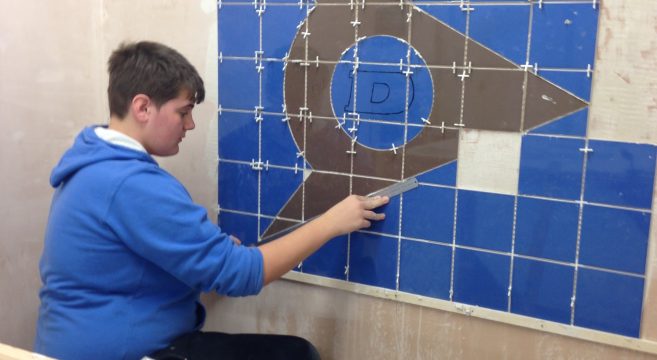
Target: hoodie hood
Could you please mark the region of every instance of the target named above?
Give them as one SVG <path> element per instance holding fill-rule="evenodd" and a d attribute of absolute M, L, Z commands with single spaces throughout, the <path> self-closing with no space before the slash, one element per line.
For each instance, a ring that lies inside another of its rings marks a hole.
<path fill-rule="evenodd" d="M 89 126 L 81 131 L 76 138 L 72 147 L 66 151 L 59 162 L 53 170 L 50 177 L 50 184 L 55 188 L 82 168 L 100 162 L 110 160 L 140 160 L 158 164 L 149 154 L 118 145 L 112 144 L 98 137 L 94 130 L 97 126 Z"/>

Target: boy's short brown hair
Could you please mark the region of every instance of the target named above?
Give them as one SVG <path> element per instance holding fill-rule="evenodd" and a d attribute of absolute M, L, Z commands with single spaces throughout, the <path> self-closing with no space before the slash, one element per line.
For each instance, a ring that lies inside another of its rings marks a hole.
<path fill-rule="evenodd" d="M 171 48 L 156 42 L 143 41 L 134 43 L 123 43 L 111 55 L 108 62 L 109 81 L 108 90 L 108 95 L 110 114 L 122 119 L 126 116 L 130 103 L 135 95 L 144 94 L 150 97 L 158 107 L 166 102 L 179 96 L 181 91 L 187 91 L 191 100 L 198 104 L 204 100 L 205 93 L 203 81 L 196 70 L 183 55 Z"/>

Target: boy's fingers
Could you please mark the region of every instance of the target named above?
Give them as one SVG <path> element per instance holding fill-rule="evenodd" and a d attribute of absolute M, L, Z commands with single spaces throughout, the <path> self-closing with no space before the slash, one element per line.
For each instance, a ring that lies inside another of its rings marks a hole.
<path fill-rule="evenodd" d="M 389 202 L 389 198 L 386 196 L 378 196 L 374 197 L 366 198 L 365 205 L 366 209 L 373 209 L 381 206 Z"/>
<path fill-rule="evenodd" d="M 235 236 L 234 235 L 230 235 L 230 239 L 237 245 L 241 245 L 241 240 Z"/>
<path fill-rule="evenodd" d="M 385 218 L 385 214 L 381 213 L 377 213 L 372 211 L 366 211 L 364 215 L 365 218 L 371 220 L 382 220 Z"/>

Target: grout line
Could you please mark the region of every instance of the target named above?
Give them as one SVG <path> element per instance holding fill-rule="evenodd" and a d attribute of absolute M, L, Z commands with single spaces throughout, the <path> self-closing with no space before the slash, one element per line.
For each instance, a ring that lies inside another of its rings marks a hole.
<path fill-rule="evenodd" d="M 354 56 L 357 60 L 353 68 L 353 92 L 354 96 L 353 105 L 353 113 L 357 113 L 357 89 L 358 73 L 357 69 L 358 63 L 359 35 L 358 30 L 358 26 L 354 25 Z M 350 159 L 349 183 L 349 187 L 348 191 L 349 195 L 353 194 L 354 164 L 354 158 L 356 155 L 354 148 L 356 135 L 358 130 L 355 120 L 352 119 L 354 129 L 355 129 L 351 143 L 351 147 L 349 155 Z M 347 265 L 345 271 L 348 280 L 350 276 L 351 246 L 352 237 L 350 232 L 347 238 Z M 358 2 L 356 2 L 354 14 L 354 23 L 358 23 L 359 19 L 358 17 L 359 9 Z M 336 129 L 340 132 L 344 130 Z M 331 100 L 331 105 L 333 105 L 332 98 Z M 346 119 L 344 125 L 346 128 Z"/>
<path fill-rule="evenodd" d="M 454 210 L 452 230 L 453 230 L 451 248 L 452 252 L 451 253 L 450 278 L 449 301 L 454 301 L 453 297 L 454 291 L 455 256 L 456 252 L 457 221 L 458 207 L 458 194 L 459 190 L 455 188 L 454 197 Z"/>
<path fill-rule="evenodd" d="M 458 7 L 459 3 L 452 0 L 438 0 L 434 1 L 403 1 L 402 4 L 407 5 L 434 7 Z M 483 6 L 531 6 L 532 4 L 528 2 L 523 2 L 506 0 L 498 1 L 488 1 L 484 2 L 480 0 L 472 0 L 470 5 Z M 591 5 L 592 0 L 543 0 L 542 5 L 569 5 L 578 4 Z M 253 1 L 249 2 L 241 1 L 227 1 L 223 0 L 220 6 L 253 6 Z M 277 3 L 266 4 L 269 6 L 284 7 L 298 7 L 300 2 L 281 2 Z M 386 2 L 368 1 L 368 5 L 385 6 L 399 6 L 400 2 Z M 321 3 L 315 3 L 314 6 L 350 6 L 350 4 L 342 2 L 340 3 L 323 2 Z"/>
<path fill-rule="evenodd" d="M 525 136 L 529 136 L 553 138 L 568 139 L 583 140 L 587 138 L 584 136 L 553 134 L 530 133 L 526 132 L 520 132 Z M 459 126 L 439 125 L 420 123 L 408 123 L 408 127 L 429 128 L 440 130 L 446 129 L 449 130 L 459 130 L 463 128 Z M 359 118 L 358 122 L 396 126 L 404 126 L 404 124 L 394 121 L 377 119 Z M 253 110 L 240 109 L 234 108 L 226 108 L 222 106 L 222 107 L 218 109 L 221 113 L 226 112 L 240 114 L 249 114 L 253 113 Z M 272 116 L 286 117 L 296 119 L 301 117 L 297 114 L 290 114 L 265 111 L 261 111 L 261 115 Z M 313 114 L 313 120 L 332 121 L 340 121 L 333 116 L 326 116 Z M 563 117 L 552 119 L 551 121 L 555 121 L 563 118 Z M 485 130 L 488 131 L 495 131 L 493 130 Z"/>
<path fill-rule="evenodd" d="M 582 203 L 586 206 L 594 206 L 606 208 L 639 212 L 649 214 L 653 213 L 651 209 L 636 208 L 624 206 L 585 201 L 565 199 L 545 197 L 545 196 L 525 194 L 517 194 L 519 198 L 535 199 L 539 200 L 552 201 L 561 203 L 578 204 Z M 419 182 L 419 185 L 424 186 L 450 189 L 454 189 L 495 194 L 501 195 L 512 196 L 507 194 L 493 193 L 484 191 L 459 188 L 456 186 L 423 182 Z M 395 179 L 357 174 L 353 173 L 353 177 L 357 178 L 395 182 L 399 182 L 399 179 Z M 250 161 L 225 159 L 219 159 L 220 162 L 242 165 L 251 165 Z M 312 171 L 316 173 L 333 175 L 348 176 L 349 174 L 339 172 L 323 170 L 317 170 L 313 169 Z M 294 171 L 295 167 L 290 166 L 270 164 L 267 166 L 271 169 L 276 169 Z"/>
<path fill-rule="evenodd" d="M 631 277 L 645 279 L 647 275 L 643 274 L 611 269 L 590 265 L 579 264 L 558 260 L 543 258 L 534 256 L 488 249 L 452 243 L 448 243 L 434 240 L 417 238 L 406 236 L 400 236 L 403 241 L 410 241 L 440 246 L 480 252 L 502 256 L 506 256 L 546 263 L 563 266 L 572 267 L 576 266 L 580 268 Z M 360 233 L 384 237 L 397 240 L 398 235 L 373 231 L 367 230 L 359 230 Z M 239 215 L 257 217 L 257 213 L 253 213 L 245 211 L 221 208 L 220 212 L 230 213 Z M 260 217 L 271 220 L 280 220 L 297 223 L 301 222 L 300 220 L 262 214 Z"/>
<path fill-rule="evenodd" d="M 453 65 L 417 65 L 419 64 L 410 65 L 411 68 L 424 68 L 440 70 L 447 70 L 452 71 L 453 69 L 462 70 L 493 71 L 518 72 L 525 72 L 524 68 L 512 61 L 509 62 L 517 66 L 504 68 L 496 67 Z M 577 68 L 541 67 L 539 72 L 550 72 L 585 73 L 589 73 L 593 69 L 585 68 Z M 221 61 L 240 61 L 249 62 L 254 61 L 254 57 L 242 56 L 232 56 L 222 54 Z M 353 65 L 354 61 L 346 60 L 333 61 L 329 60 L 313 60 L 313 62 L 322 65 L 336 65 L 340 64 Z M 399 63 L 375 62 L 359 62 L 360 64 L 365 65 L 385 66 L 395 68 L 399 67 Z M 262 62 L 276 62 L 285 63 L 286 59 L 280 58 L 262 58 Z M 290 63 L 299 63 L 304 62 L 304 59 L 287 59 L 287 62 Z M 473 38 L 469 40 L 475 41 Z"/>
<path fill-rule="evenodd" d="M 511 247 L 510 260 L 509 281 L 508 292 L 507 294 L 508 298 L 507 311 L 511 313 L 512 303 L 513 275 L 514 270 L 515 256 L 515 248 L 517 229 L 517 221 L 518 199 L 517 193 L 514 197 L 514 204 L 513 213 L 512 228 Z"/>
<path fill-rule="evenodd" d="M 404 135 L 402 147 L 401 172 L 401 179 L 405 178 L 406 145 L 408 141 L 408 125 L 410 89 L 410 74 L 407 73 L 405 84 L 404 126 Z M 397 245 L 396 279 L 396 289 L 398 292 L 400 287 L 401 261 L 401 252 L 403 217 L 403 206 L 404 194 L 402 193 L 399 198 L 398 222 Z M 410 66 L 411 62 L 412 40 L 412 21 L 413 7 L 408 7 L 407 26 L 406 62 Z M 410 72 L 410 67 L 406 70 Z M 393 152 L 395 146 L 393 143 Z"/>
<path fill-rule="evenodd" d="M 262 115 L 258 112 L 262 110 L 262 80 L 263 72 L 258 70 L 259 83 L 258 86 L 258 106 L 255 113 L 258 129 L 258 163 L 262 164 L 262 121 L 257 120 L 262 119 Z M 261 225 L 262 181 L 263 173 L 260 169 L 258 172 L 258 183 L 257 206 L 258 211 L 257 224 L 257 239 L 260 239 L 261 229 Z M 262 16 L 258 16 L 259 20 L 259 50 L 261 55 L 263 50 L 262 44 L 263 34 L 263 20 Z M 260 61 L 257 65 L 259 69 L 262 65 L 262 62 L 260 58 Z"/>

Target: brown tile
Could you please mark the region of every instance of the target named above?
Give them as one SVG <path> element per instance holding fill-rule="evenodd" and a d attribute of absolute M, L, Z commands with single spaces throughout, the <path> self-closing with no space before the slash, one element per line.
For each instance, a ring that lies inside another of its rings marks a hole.
<path fill-rule="evenodd" d="M 359 9 L 359 20 L 361 24 L 358 29 L 358 33 L 359 37 L 365 36 L 386 35 L 395 37 L 407 41 L 408 37 L 408 24 L 406 21 L 406 15 L 408 11 L 408 6 L 404 6 L 403 11 L 399 6 L 383 5 L 366 5 L 364 9 Z"/>
<path fill-rule="evenodd" d="M 354 27 L 350 23 L 353 19 L 353 14 L 349 6 L 322 6 L 320 5 L 311 13 L 308 19 L 310 36 L 308 37 L 309 59 L 315 59 L 315 56 L 319 56 L 320 60 L 333 61 L 338 61 L 343 51 L 350 47 L 355 41 L 355 32 Z M 296 39 L 303 38 L 299 32 Z"/>
<path fill-rule="evenodd" d="M 516 71 L 492 70 L 473 70 L 470 77 L 466 79 L 463 114 L 463 122 L 467 128 L 486 130 L 509 131 L 520 131 L 521 112 L 523 92 L 524 72 Z"/>
<path fill-rule="evenodd" d="M 455 61 L 457 65 L 462 65 L 464 60 L 465 38 L 462 34 L 449 27 L 431 16 L 423 12 L 415 11 L 413 14 L 411 30 L 411 45 L 420 53 L 427 65 L 451 66 Z"/>
<path fill-rule="evenodd" d="M 554 85 L 542 78 L 531 73 L 528 73 L 527 82 L 527 92 L 525 116 L 523 130 L 526 131 L 568 114 L 574 112 L 587 106 L 585 102 Z"/>
<path fill-rule="evenodd" d="M 468 50 L 466 63 L 471 62 L 473 67 L 503 68 L 504 69 L 518 69 L 518 65 L 506 59 L 500 55 L 471 39 L 468 39 Z"/>

